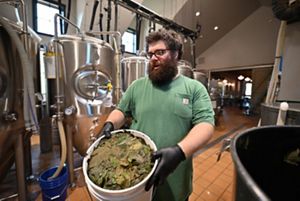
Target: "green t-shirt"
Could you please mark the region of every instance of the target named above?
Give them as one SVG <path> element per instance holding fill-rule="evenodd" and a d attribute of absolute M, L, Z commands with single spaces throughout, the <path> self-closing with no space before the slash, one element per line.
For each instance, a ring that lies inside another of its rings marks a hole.
<path fill-rule="evenodd" d="M 141 78 L 133 82 L 124 94 L 117 108 L 127 116 L 132 117 L 131 129 L 140 131 L 148 135 L 155 143 L 158 149 L 175 145 L 183 139 L 194 125 L 201 122 L 207 122 L 214 125 L 214 114 L 210 98 L 205 87 L 198 81 L 180 75 L 169 84 L 159 87 L 155 86 L 148 77 Z M 192 159 L 190 158 L 180 164 L 172 174 L 170 174 L 164 184 L 157 187 L 154 193 L 154 200 L 161 201 L 184 201 L 192 191 Z"/>

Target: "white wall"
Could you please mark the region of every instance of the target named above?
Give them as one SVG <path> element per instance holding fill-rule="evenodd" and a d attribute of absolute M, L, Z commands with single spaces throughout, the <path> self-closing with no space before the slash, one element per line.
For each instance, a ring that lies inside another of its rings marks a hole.
<path fill-rule="evenodd" d="M 271 7 L 261 7 L 232 30 L 225 35 L 197 58 L 197 69 L 212 69 L 230 67 L 250 66 L 264 64 L 269 64 L 274 62 L 274 58 L 276 46 L 276 43 L 280 21 L 274 17 L 272 12 Z M 221 24 L 219 28 L 222 28 Z"/>

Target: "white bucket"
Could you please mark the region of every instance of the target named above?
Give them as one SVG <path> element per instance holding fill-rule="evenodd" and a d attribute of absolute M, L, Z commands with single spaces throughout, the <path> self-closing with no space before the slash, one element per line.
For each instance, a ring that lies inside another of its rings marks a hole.
<path fill-rule="evenodd" d="M 154 171 L 157 166 L 157 162 L 156 160 L 152 169 L 148 175 L 139 183 L 129 188 L 120 190 L 110 190 L 102 188 L 97 185 L 91 181 L 89 177 L 87 172 L 88 166 L 88 161 L 94 149 L 105 136 L 102 136 L 94 142 L 89 148 L 86 155 L 83 160 L 83 172 L 88 189 L 91 194 L 96 200 L 101 201 L 152 201 L 152 195 L 153 187 L 149 191 L 145 191 L 145 185 Z M 116 130 L 111 133 L 113 134 L 126 132 L 138 137 L 144 139 L 145 143 L 151 147 L 154 151 L 158 150 L 155 144 L 148 136 L 141 132 L 135 130 L 125 129 L 120 130 Z"/>

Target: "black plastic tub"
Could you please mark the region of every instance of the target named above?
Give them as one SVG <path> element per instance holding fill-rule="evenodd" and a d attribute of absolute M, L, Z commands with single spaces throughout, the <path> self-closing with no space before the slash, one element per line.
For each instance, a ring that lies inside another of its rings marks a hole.
<path fill-rule="evenodd" d="M 234 172 L 235 174 L 233 190 L 234 194 L 233 196 L 235 201 L 254 201 L 258 200 L 263 201 L 285 201 L 300 200 L 300 157 L 298 152 L 300 149 L 300 126 L 265 126 L 247 130 L 235 136 L 231 143 L 231 153 L 234 164 Z"/>

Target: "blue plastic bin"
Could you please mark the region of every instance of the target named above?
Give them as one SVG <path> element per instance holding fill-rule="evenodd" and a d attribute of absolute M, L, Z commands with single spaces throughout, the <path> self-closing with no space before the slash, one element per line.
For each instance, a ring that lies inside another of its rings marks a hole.
<path fill-rule="evenodd" d="M 42 190 L 42 200 L 45 201 L 54 201 L 52 200 L 59 201 L 63 201 L 65 200 L 67 196 L 68 180 L 68 171 L 66 166 L 64 166 L 61 171 L 59 175 L 55 178 L 51 179 L 47 179 L 52 176 L 56 170 L 57 168 L 58 167 L 54 167 L 42 172 L 39 178 L 39 183 Z"/>

